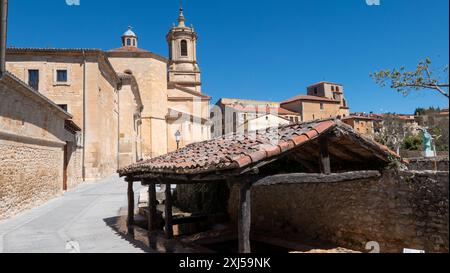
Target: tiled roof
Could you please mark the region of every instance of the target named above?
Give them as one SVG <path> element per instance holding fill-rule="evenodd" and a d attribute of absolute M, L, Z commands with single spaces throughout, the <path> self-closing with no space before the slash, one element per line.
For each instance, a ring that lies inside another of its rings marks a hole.
<path fill-rule="evenodd" d="M 305 95 L 300 95 L 281 102 L 281 104 L 285 104 L 293 102 L 302 100 L 307 101 L 317 101 L 335 103 L 339 103 L 341 102 L 337 100 L 333 100 L 328 98 L 315 96 Z"/>
<path fill-rule="evenodd" d="M 318 82 L 309 86 L 310 87 L 312 87 L 324 84 L 328 84 L 342 86 L 344 85 L 338 83 L 326 81 L 320 81 L 322 82 Z"/>
<path fill-rule="evenodd" d="M 29 52 L 56 53 L 102 53 L 104 52 L 100 49 L 90 48 L 41 48 L 18 47 L 8 47 L 7 49 L 7 53 L 18 53 Z"/>
<path fill-rule="evenodd" d="M 161 174 L 184 175 L 208 173 L 228 170 L 241 169 L 268 159 L 276 157 L 286 152 L 304 145 L 316 139 L 322 134 L 338 127 L 344 131 L 348 131 L 354 138 L 359 139 L 355 142 L 363 142 L 365 148 L 370 147 L 371 153 L 376 153 L 379 161 L 382 157 L 387 162 L 390 155 L 398 156 L 387 148 L 361 135 L 347 125 L 337 120 L 324 120 L 305 123 L 282 126 L 268 129 L 264 132 L 254 132 L 254 135 L 247 135 L 243 134 L 222 136 L 209 141 L 191 144 L 180 150 L 152 159 L 142 161 L 125 168 L 119 170 L 118 173 L 122 176 L 137 176 L 143 174 Z"/>
<path fill-rule="evenodd" d="M 118 48 L 109 50 L 108 52 L 138 52 L 149 53 L 149 51 L 140 48 L 129 46 L 125 46 Z"/>

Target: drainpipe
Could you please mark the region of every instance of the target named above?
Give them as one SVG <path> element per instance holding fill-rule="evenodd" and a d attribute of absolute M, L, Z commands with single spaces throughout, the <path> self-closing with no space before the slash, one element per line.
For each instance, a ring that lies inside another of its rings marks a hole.
<path fill-rule="evenodd" d="M 82 51 L 83 57 L 83 107 L 83 139 L 82 168 L 82 174 L 83 182 L 87 181 L 86 180 L 86 168 L 85 164 L 86 158 L 86 108 L 87 110 L 86 103 L 86 55 L 84 50 Z"/>
<path fill-rule="evenodd" d="M 7 27 L 8 5 L 8 0 L 0 0 L 1 10 L 1 17 L 0 38 L 0 77 L 4 76 L 3 75 L 6 71 L 6 47 L 7 31 Z"/>
<path fill-rule="evenodd" d="M 117 169 L 121 168 L 120 167 L 120 97 L 121 83 L 118 83 L 117 86 L 117 117 L 118 121 L 117 126 L 117 164 Z"/>

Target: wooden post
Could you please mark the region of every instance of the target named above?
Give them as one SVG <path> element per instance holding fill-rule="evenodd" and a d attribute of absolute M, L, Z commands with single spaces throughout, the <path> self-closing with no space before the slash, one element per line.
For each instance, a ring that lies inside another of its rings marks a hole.
<path fill-rule="evenodd" d="M 128 181 L 128 216 L 127 220 L 128 234 L 134 236 L 134 202 L 135 204 L 134 198 L 133 183 L 132 181 Z"/>
<path fill-rule="evenodd" d="M 321 168 L 320 168 L 322 173 L 327 175 L 331 174 L 331 169 L 329 153 L 328 144 L 328 140 L 327 136 L 322 136 L 319 141 L 320 151 L 320 164 Z"/>
<path fill-rule="evenodd" d="M 173 226 L 172 221 L 173 217 L 172 212 L 172 201 L 171 184 L 167 182 L 166 186 L 165 193 L 166 200 L 165 198 L 165 232 L 166 236 L 169 240 L 173 238 Z"/>
<path fill-rule="evenodd" d="M 240 199 L 239 203 L 238 224 L 238 231 L 239 249 L 239 253 L 251 253 L 250 237 L 251 221 L 251 182 L 244 182 L 240 184 Z"/>
<path fill-rule="evenodd" d="M 149 183 L 148 194 L 148 234 L 149 246 L 154 249 L 156 248 L 156 243 L 155 238 L 156 240 L 157 226 L 157 210 L 156 189 L 156 185 L 153 183 Z"/>

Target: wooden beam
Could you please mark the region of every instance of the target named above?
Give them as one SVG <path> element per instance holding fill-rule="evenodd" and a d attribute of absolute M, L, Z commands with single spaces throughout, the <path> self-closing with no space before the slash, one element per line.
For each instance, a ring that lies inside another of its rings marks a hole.
<path fill-rule="evenodd" d="M 128 234 L 132 235 L 134 238 L 134 210 L 135 210 L 134 206 L 135 202 L 134 197 L 133 182 L 128 182 L 128 189 L 127 193 L 128 197 L 128 213 L 127 222 Z"/>
<path fill-rule="evenodd" d="M 317 174 L 297 173 L 276 175 L 272 176 L 268 176 L 259 180 L 253 184 L 254 187 L 263 186 L 268 186 L 284 184 L 291 184 L 314 183 L 329 183 L 346 182 L 358 180 L 362 180 L 382 177 L 379 171 L 367 170 L 369 171 L 361 171 L 341 173 L 335 173 L 327 175 L 323 174 Z"/>
<path fill-rule="evenodd" d="M 157 206 L 156 191 L 156 187 L 155 183 L 149 183 L 148 192 L 148 234 L 149 246 L 154 249 L 156 249 L 156 243 L 157 223 Z"/>
<path fill-rule="evenodd" d="M 166 183 L 165 196 L 166 197 L 165 202 L 165 232 L 166 236 L 169 240 L 173 238 L 173 228 L 172 201 L 171 185 L 170 183 Z"/>
<path fill-rule="evenodd" d="M 315 164 L 312 162 L 306 159 L 299 153 L 292 153 L 291 155 L 295 161 L 298 161 L 307 171 L 312 172 L 317 172 L 319 168 L 318 168 L 317 164 Z"/>
<path fill-rule="evenodd" d="M 331 172 L 330 159 L 328 145 L 328 138 L 325 134 L 325 136 L 321 137 L 319 141 L 320 151 L 320 168 L 322 173 L 326 174 L 330 174 Z"/>
<path fill-rule="evenodd" d="M 239 249 L 239 253 L 251 253 L 250 239 L 251 219 L 251 190 L 252 184 L 249 182 L 245 182 L 240 184 L 240 199 L 239 203 L 238 224 L 238 233 Z"/>

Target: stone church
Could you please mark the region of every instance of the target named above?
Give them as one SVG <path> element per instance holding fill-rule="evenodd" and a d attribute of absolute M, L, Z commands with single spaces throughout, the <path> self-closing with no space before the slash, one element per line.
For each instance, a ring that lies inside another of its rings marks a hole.
<path fill-rule="evenodd" d="M 64 175 L 66 182 L 57 185 L 61 190 L 73 187 L 82 181 L 93 181 L 113 175 L 119 167 L 131 164 L 143 158 L 160 156 L 194 142 L 210 139 L 209 110 L 210 97 L 202 93 L 201 73 L 197 59 L 197 34 L 193 27 L 186 26 L 182 7 L 179 12 L 178 23 L 171 28 L 166 37 L 170 54 L 167 58 L 139 48 L 139 38 L 131 27 L 120 37 L 121 47 L 107 51 L 92 49 L 35 48 L 8 48 L 6 54 L 6 70 L 28 86 L 33 90 L 47 98 L 71 116 L 70 124 L 79 129 L 75 134 L 73 141 L 65 141 L 65 148 L 60 151 L 64 154 Z"/>

